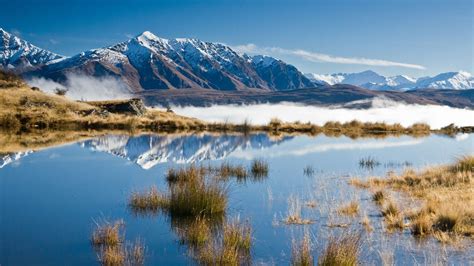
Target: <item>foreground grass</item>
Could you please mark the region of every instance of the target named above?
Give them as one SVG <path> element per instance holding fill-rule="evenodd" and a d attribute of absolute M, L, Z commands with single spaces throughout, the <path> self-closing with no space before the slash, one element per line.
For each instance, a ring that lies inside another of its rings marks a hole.
<path fill-rule="evenodd" d="M 250 224 L 241 222 L 237 217 L 224 225 L 223 232 L 219 237 L 209 241 L 197 252 L 196 258 L 200 265 L 243 265 L 250 264 L 251 261 L 250 252 L 252 244 L 252 233 Z"/>
<path fill-rule="evenodd" d="M 337 237 L 333 236 L 328 240 L 327 245 L 320 256 L 318 260 L 318 265 L 324 266 L 345 265 L 349 266 L 352 265 L 358 265 L 359 258 L 359 254 L 361 249 L 361 234 L 347 231 Z"/>
<path fill-rule="evenodd" d="M 390 174 L 387 178 L 372 178 L 365 182 L 353 181 L 351 183 L 360 187 L 378 189 L 373 198 L 381 207 L 382 213 L 390 227 L 402 229 L 408 225 L 413 235 L 420 236 L 430 235 L 443 242 L 448 242 L 461 236 L 474 237 L 474 184 L 473 180 L 474 168 L 474 156 L 468 155 L 458 159 L 452 164 L 448 165 L 431 167 L 419 172 L 408 170 L 399 175 Z M 420 200 L 423 204 L 419 210 L 405 210 L 389 199 L 382 190 L 386 188 L 393 189 Z M 404 219 L 410 221 L 405 224 Z"/>
<path fill-rule="evenodd" d="M 310 266 L 314 265 L 314 259 L 312 253 L 312 244 L 310 236 L 307 230 L 305 233 L 302 239 L 298 242 L 294 240 L 293 239 L 292 248 L 291 265 L 296 266 Z"/>
<path fill-rule="evenodd" d="M 103 265 L 110 266 L 136 266 L 144 264 L 144 257 L 145 249 L 140 240 L 137 240 L 133 243 L 125 243 L 124 230 L 125 223 L 121 220 L 119 220 L 112 223 L 105 221 L 102 223 L 96 223 L 96 229 L 92 232 L 91 242 L 94 248 L 97 250 L 99 262 Z"/>

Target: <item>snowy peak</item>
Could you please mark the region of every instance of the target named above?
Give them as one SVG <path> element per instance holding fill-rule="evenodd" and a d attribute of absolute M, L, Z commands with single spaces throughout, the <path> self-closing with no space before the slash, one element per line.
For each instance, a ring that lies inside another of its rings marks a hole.
<path fill-rule="evenodd" d="M 354 85 L 369 89 L 378 90 L 397 90 L 401 91 L 415 89 L 423 89 L 427 88 L 460 90 L 467 89 L 474 89 L 474 79 L 471 73 L 463 71 L 442 73 L 434 77 L 426 77 L 417 79 L 404 75 L 400 75 L 389 77 L 382 76 L 373 71 L 370 70 L 357 73 L 340 73 L 328 75 L 323 75 L 310 73 L 304 74 L 314 82 L 324 83 L 329 85 L 342 84 L 347 84 Z"/>
<path fill-rule="evenodd" d="M 200 88 L 222 90 L 244 90 L 250 88 L 255 88 L 265 90 L 284 90 L 301 88 L 314 87 L 313 83 L 294 67 L 279 60 L 267 57 L 263 58 L 264 65 L 251 60 L 247 56 L 238 54 L 228 46 L 220 43 L 206 42 L 195 39 L 180 38 L 174 39 L 161 38 L 148 31 L 146 31 L 126 41 L 122 42 L 112 46 L 88 51 L 54 64 L 49 64 L 37 71 L 29 74 L 49 78 L 60 81 L 64 79 L 67 73 L 71 71 L 78 72 L 97 77 L 108 75 L 120 78 L 134 91 L 165 89 Z"/>
<path fill-rule="evenodd" d="M 462 90 L 467 89 L 474 89 L 474 80 L 473 75 L 469 73 L 464 71 L 457 72 L 452 72 L 442 73 L 434 77 L 421 78 L 415 85 L 419 88 L 425 88 L 446 89 Z"/>
<path fill-rule="evenodd" d="M 30 69 L 47 63 L 54 60 L 62 59 L 64 57 L 61 56 L 33 45 L 10 33 L 0 28 L 0 68 L 15 70 L 15 71 L 20 72 L 26 69 Z"/>

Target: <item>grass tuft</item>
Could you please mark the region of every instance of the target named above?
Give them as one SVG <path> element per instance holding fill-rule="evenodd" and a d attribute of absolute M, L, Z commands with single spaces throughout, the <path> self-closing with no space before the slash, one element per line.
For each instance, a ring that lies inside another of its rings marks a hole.
<path fill-rule="evenodd" d="M 308 232 L 306 231 L 301 241 L 297 243 L 295 240 L 293 240 L 292 249 L 291 265 L 296 266 L 310 266 L 314 264 L 314 259 L 312 253 L 312 244 L 310 236 Z"/>
<path fill-rule="evenodd" d="M 123 220 L 119 220 L 112 223 L 106 221 L 102 224 L 96 223 L 97 228 L 93 232 L 91 241 L 94 246 L 98 247 L 103 246 L 114 247 L 120 245 L 123 241 L 123 234 L 122 229 L 123 231 L 124 224 Z"/>
<path fill-rule="evenodd" d="M 376 192 L 375 192 L 372 197 L 372 199 L 375 203 L 379 205 L 383 204 L 384 200 L 388 199 L 387 198 L 387 197 L 384 191 L 380 190 Z"/>
<path fill-rule="evenodd" d="M 168 207 L 169 203 L 167 198 L 159 192 L 155 185 L 149 190 L 141 193 L 137 192 L 133 192 L 130 198 L 129 204 L 131 208 L 134 212 L 139 214 L 152 213 L 156 213 L 160 210 Z"/>
<path fill-rule="evenodd" d="M 268 163 L 262 159 L 256 159 L 252 161 L 251 166 L 251 171 L 252 175 L 256 178 L 261 178 L 266 177 L 268 176 L 269 168 Z"/>
<path fill-rule="evenodd" d="M 318 260 L 318 265 L 324 266 L 345 265 L 358 265 L 358 259 L 360 251 L 361 239 L 361 234 L 352 232 L 344 232 L 341 236 L 337 237 L 330 237 L 328 243 L 326 247 L 323 251 Z"/>
<path fill-rule="evenodd" d="M 338 209 L 338 213 L 342 215 L 354 216 L 358 214 L 359 212 L 359 205 L 357 201 L 354 200 L 350 202 L 343 205 Z"/>

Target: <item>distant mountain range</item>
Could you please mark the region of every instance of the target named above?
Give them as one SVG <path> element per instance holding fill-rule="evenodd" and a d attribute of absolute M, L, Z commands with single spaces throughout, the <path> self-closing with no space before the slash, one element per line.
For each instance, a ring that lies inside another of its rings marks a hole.
<path fill-rule="evenodd" d="M 327 75 L 313 74 L 303 74 L 295 67 L 275 58 L 261 55 L 251 56 L 235 52 L 231 47 L 218 43 L 205 42 L 195 39 L 162 39 L 147 31 L 127 41 L 103 48 L 86 51 L 70 57 L 65 57 L 37 47 L 7 32 L 0 28 L 0 69 L 13 71 L 26 77 L 42 77 L 61 82 L 66 81 L 68 73 L 77 73 L 97 77 L 111 76 L 123 80 L 133 92 L 142 92 L 152 90 L 192 88 L 193 89 L 211 89 L 223 91 L 240 91 L 250 89 L 256 89 L 264 91 L 285 91 L 297 89 L 319 87 L 324 85 L 349 84 L 373 90 L 395 90 L 399 91 L 428 88 L 461 90 L 474 88 L 474 80 L 472 74 L 465 72 L 450 72 L 440 74 L 434 77 L 414 78 L 402 75 L 391 77 L 384 77 L 370 70 L 358 73 L 343 73 Z"/>
<path fill-rule="evenodd" d="M 474 77 L 469 73 L 464 71 L 443 73 L 432 77 L 413 78 L 405 75 L 400 75 L 389 77 L 382 76 L 371 70 L 367 70 L 359 73 L 340 73 L 328 75 L 314 74 L 311 73 L 305 74 L 309 79 L 315 83 L 320 83 L 328 85 L 343 84 L 349 84 L 373 90 L 392 90 L 403 91 L 417 89 L 424 89 L 428 88 L 437 89 L 448 89 L 457 90 L 474 89 Z"/>

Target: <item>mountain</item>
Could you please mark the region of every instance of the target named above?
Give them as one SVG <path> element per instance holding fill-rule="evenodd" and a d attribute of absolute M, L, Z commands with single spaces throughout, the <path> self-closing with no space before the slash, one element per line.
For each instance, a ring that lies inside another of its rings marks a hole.
<path fill-rule="evenodd" d="M 96 77 L 111 76 L 122 79 L 134 92 L 146 90 L 163 89 L 199 88 L 222 90 L 242 90 L 252 88 L 267 90 L 288 90 L 314 86 L 314 84 L 293 66 L 273 58 L 262 59 L 238 54 L 228 46 L 218 43 L 205 42 L 195 39 L 162 39 L 147 31 L 129 40 L 109 47 L 90 50 L 60 61 L 50 63 L 35 71 L 23 73 L 27 76 L 39 76 L 48 78 L 58 81 L 66 81 L 68 73 L 81 73 Z"/>
<path fill-rule="evenodd" d="M 445 89 L 452 89 L 456 90 L 473 89 L 474 87 L 474 77 L 470 73 L 462 71 L 457 72 L 449 72 L 440 74 L 434 77 L 430 77 L 420 78 L 416 83 L 416 88 L 424 88 Z"/>
<path fill-rule="evenodd" d="M 269 87 L 279 91 L 284 90 L 288 90 L 300 88 L 304 88 L 313 87 L 319 84 L 314 84 L 307 78 L 303 75 L 301 75 L 297 68 L 282 61 L 268 56 L 257 55 L 249 58 L 254 68 L 259 76 L 266 81 Z"/>
<path fill-rule="evenodd" d="M 40 48 L 11 34 L 0 28 L 0 69 L 14 70 L 16 72 L 22 72 L 28 70 L 30 70 L 43 65 L 54 60 L 62 60 L 64 57 L 49 51 Z"/>
<path fill-rule="evenodd" d="M 237 150 L 254 149 L 263 149 L 293 138 L 289 136 L 276 140 L 271 139 L 267 134 L 256 134 L 247 136 L 239 135 L 224 135 L 194 134 L 192 135 L 168 135 L 164 136 L 154 135 L 146 135 L 135 137 L 115 135 L 101 137 L 80 143 L 80 146 L 94 151 L 105 152 L 126 159 L 135 163 L 144 169 L 149 169 L 160 163 L 172 162 L 177 163 L 190 163 L 227 158 L 233 152 Z"/>
<path fill-rule="evenodd" d="M 367 70 L 359 73 L 340 73 L 328 75 L 309 73 L 305 75 L 314 83 L 324 83 L 328 85 L 343 84 L 347 84 L 354 85 L 373 90 L 390 90 L 403 91 L 415 89 L 425 89 L 429 88 L 436 89 L 450 89 L 455 90 L 474 89 L 474 78 L 470 73 L 462 71 L 458 72 L 449 72 L 440 74 L 434 77 L 426 77 L 417 79 L 404 75 L 400 75 L 389 77 L 382 76 L 371 70 Z"/>
<path fill-rule="evenodd" d="M 144 100 L 146 105 L 153 106 L 169 106 L 178 105 L 185 106 L 189 105 L 194 106 L 202 106 L 234 104 L 239 105 L 243 104 L 276 103 L 292 102 L 301 104 L 317 106 L 357 108 L 368 108 L 372 107 L 371 102 L 375 99 L 387 99 L 408 104 L 433 105 L 444 105 L 459 108 L 467 108 L 474 109 L 474 90 L 451 90 L 429 89 L 418 89 L 406 91 L 405 92 L 389 90 L 384 91 L 367 89 L 352 85 L 344 84 L 338 84 L 334 85 L 328 85 L 315 88 L 308 88 L 285 91 L 267 91 L 259 90 L 237 91 L 223 91 L 199 89 L 187 89 L 162 91 L 164 90 L 145 91 L 135 95 Z"/>

